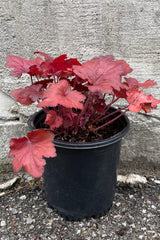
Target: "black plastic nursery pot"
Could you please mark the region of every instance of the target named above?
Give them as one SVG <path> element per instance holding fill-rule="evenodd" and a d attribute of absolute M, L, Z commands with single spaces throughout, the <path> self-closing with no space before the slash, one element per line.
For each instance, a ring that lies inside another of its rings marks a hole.
<path fill-rule="evenodd" d="M 123 129 L 112 137 L 100 141 L 89 143 L 73 143 L 57 140 L 53 140 L 56 147 L 57 157 L 46 159 L 46 163 L 43 177 L 44 177 L 46 197 L 49 206 L 56 209 L 63 217 L 72 220 L 78 220 L 87 217 L 98 217 L 108 212 L 112 205 L 116 187 L 117 177 L 117 167 L 120 154 L 121 142 L 122 137 L 126 134 L 129 128 L 129 119 L 124 115 L 119 118 L 119 121 L 124 125 Z M 38 113 L 36 113 L 32 119 L 32 128 L 38 128 L 37 122 L 44 120 L 45 116 L 43 110 Z M 113 107 L 110 111 L 114 111 Z"/>

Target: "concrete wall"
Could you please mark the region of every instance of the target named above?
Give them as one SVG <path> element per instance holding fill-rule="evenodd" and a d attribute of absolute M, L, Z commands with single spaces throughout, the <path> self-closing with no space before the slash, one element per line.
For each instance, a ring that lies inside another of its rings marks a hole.
<path fill-rule="evenodd" d="M 30 113 L 26 108 L 17 106 L 11 98 L 3 93 L 9 94 L 14 89 L 24 85 L 27 79 L 18 80 L 9 76 L 9 72 L 4 66 L 6 56 L 10 54 L 20 56 L 27 59 L 32 58 L 34 50 L 44 51 L 54 57 L 66 52 L 69 57 L 76 57 L 80 60 L 87 60 L 95 56 L 109 54 L 113 54 L 118 59 L 125 59 L 135 71 L 131 75 L 142 81 L 149 79 L 157 81 L 158 85 L 153 88 L 152 92 L 156 98 L 160 98 L 160 7 L 159 0 L 89 0 L 13 0 L 1 0 L 0 5 L 0 84 L 1 88 L 0 97 L 0 129 L 1 133 L 0 144 L 0 159 L 7 161 L 8 144 L 10 137 L 15 137 L 23 135 L 26 130 L 26 124 L 27 116 L 35 110 L 32 108 Z M 128 135 L 123 142 L 123 147 L 121 157 L 122 161 L 131 161 L 137 164 L 142 161 L 149 162 L 160 163 L 160 106 L 147 117 L 143 114 L 129 114 L 131 121 L 131 129 Z"/>

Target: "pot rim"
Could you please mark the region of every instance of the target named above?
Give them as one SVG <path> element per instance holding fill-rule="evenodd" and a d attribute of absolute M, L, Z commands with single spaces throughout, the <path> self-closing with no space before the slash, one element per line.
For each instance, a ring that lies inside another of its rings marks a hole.
<path fill-rule="evenodd" d="M 55 140 L 54 138 L 53 142 L 55 145 L 55 147 L 57 147 L 69 149 L 88 149 L 97 148 L 101 147 L 108 146 L 115 143 L 119 141 L 126 135 L 129 130 L 130 124 L 129 120 L 126 114 L 124 114 L 124 115 L 120 117 L 121 121 L 125 121 L 126 124 L 123 129 L 114 135 L 105 139 L 93 142 L 70 142 L 59 140 Z M 43 109 L 33 114 L 30 118 L 28 122 L 29 129 L 31 130 L 35 130 L 36 128 L 34 124 L 34 121 L 37 116 L 42 112 L 43 112 Z M 111 107 L 111 109 L 115 109 L 117 108 Z"/>

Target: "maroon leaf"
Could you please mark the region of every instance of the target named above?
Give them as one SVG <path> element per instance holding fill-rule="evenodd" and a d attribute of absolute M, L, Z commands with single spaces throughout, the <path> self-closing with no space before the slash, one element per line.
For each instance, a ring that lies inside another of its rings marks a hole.
<path fill-rule="evenodd" d="M 39 68 L 40 67 L 38 67 L 35 65 L 31 66 L 29 68 L 28 74 L 31 76 L 36 76 L 40 75 L 41 77 L 42 73 Z"/>
<path fill-rule="evenodd" d="M 28 86 L 24 88 L 20 88 L 13 91 L 12 90 L 12 95 L 16 100 L 17 101 L 23 105 L 29 105 L 38 100 L 42 97 L 42 89 L 43 85 L 41 84 L 38 84 L 34 85 Z"/>
<path fill-rule="evenodd" d="M 67 57 L 67 55 L 65 54 L 63 55 L 62 55 L 54 59 L 53 61 L 49 60 L 48 59 L 41 64 L 40 68 L 42 71 L 45 77 L 49 76 L 50 75 L 55 75 L 62 71 L 66 69 L 65 60 Z"/>
<path fill-rule="evenodd" d="M 30 69 L 31 66 L 35 65 L 39 66 L 43 61 L 40 57 L 34 59 L 28 60 L 26 60 L 22 58 L 15 56 L 10 55 L 8 56 L 7 57 L 7 61 L 5 66 L 9 68 L 15 68 L 11 71 L 11 75 L 19 78 L 20 76 L 21 78 L 22 73 L 29 73 Z"/>

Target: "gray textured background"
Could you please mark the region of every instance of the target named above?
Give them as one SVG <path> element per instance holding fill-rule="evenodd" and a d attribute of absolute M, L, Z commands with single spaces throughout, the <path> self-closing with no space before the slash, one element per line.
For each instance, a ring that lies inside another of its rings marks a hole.
<path fill-rule="evenodd" d="M 160 4 L 159 0 L 100 0 L 43 0 L 1 0 L 0 5 L 0 111 L 0 161 L 7 161 L 8 145 L 10 137 L 14 137 L 23 136 L 27 128 L 25 123 L 30 113 L 34 112 L 34 107 L 30 108 L 30 112 L 24 107 L 17 106 L 11 98 L 5 94 L 10 94 L 11 90 L 23 86 L 28 80 L 24 77 L 18 80 L 9 75 L 9 70 L 4 67 L 6 55 L 16 55 L 28 59 L 32 58 L 34 51 L 43 51 L 55 57 L 65 53 L 70 57 L 76 57 L 82 61 L 101 55 L 112 54 L 118 59 L 125 59 L 134 70 L 131 75 L 142 81 L 149 79 L 157 81 L 158 85 L 153 88 L 151 92 L 156 97 L 160 99 Z M 140 163 L 144 167 L 149 162 L 153 162 L 157 167 L 160 162 L 160 106 L 147 116 L 144 114 L 128 114 L 131 120 L 131 128 L 129 133 L 123 142 L 123 147 L 121 155 L 121 159 L 125 162 L 135 163 L 139 168 Z M 21 120 L 16 120 L 18 115 Z"/>

